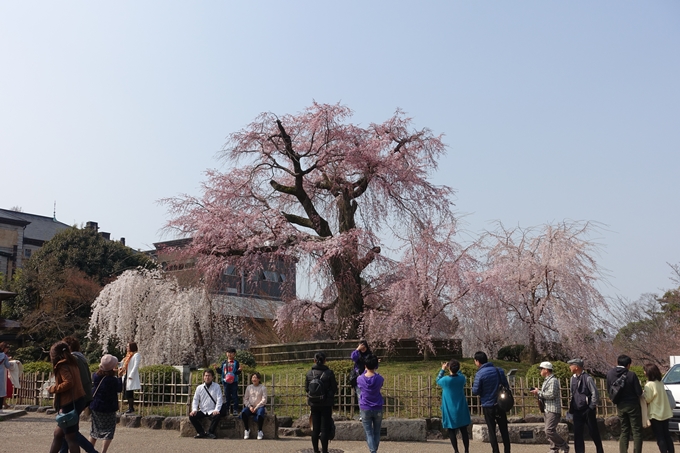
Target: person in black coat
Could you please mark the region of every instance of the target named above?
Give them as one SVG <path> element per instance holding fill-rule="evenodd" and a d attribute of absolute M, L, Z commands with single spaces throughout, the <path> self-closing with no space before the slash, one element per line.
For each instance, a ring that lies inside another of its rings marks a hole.
<path fill-rule="evenodd" d="M 619 378 L 625 374 L 625 383 L 619 394 L 614 402 L 617 407 L 617 413 L 621 426 L 621 434 L 619 440 L 619 451 L 623 453 L 627 451 L 631 434 L 634 442 L 634 453 L 642 453 L 642 446 L 643 442 L 642 433 L 642 416 L 640 402 L 640 397 L 643 392 L 638 377 L 634 372 L 630 372 L 630 367 L 632 363 L 632 359 L 626 355 L 620 355 L 617 360 L 618 366 L 610 370 L 607 374 L 607 388 L 609 392 L 613 385 Z"/>
<path fill-rule="evenodd" d="M 333 423 L 332 416 L 332 408 L 334 404 L 334 398 L 338 388 L 336 378 L 333 372 L 325 365 L 326 359 L 326 355 L 322 352 L 315 353 L 315 364 L 306 376 L 305 389 L 308 395 L 308 404 L 310 405 L 312 430 L 312 445 L 315 453 L 319 453 L 319 440 L 321 440 L 322 453 L 328 453 L 328 446 L 331 429 Z M 316 379 L 320 379 L 323 384 L 324 393 L 322 397 L 318 397 L 310 396 L 310 383 Z"/>
<path fill-rule="evenodd" d="M 98 439 L 103 440 L 103 446 L 102 453 L 106 453 L 114 436 L 117 421 L 116 416 L 116 412 L 119 408 L 118 401 L 118 394 L 123 391 L 123 386 L 121 378 L 117 377 L 116 369 L 118 365 L 117 358 L 109 354 L 105 354 L 101 360 L 99 370 L 92 375 L 93 387 L 93 398 L 90 404 L 92 426 L 91 427 L 89 442 L 94 446 Z"/>

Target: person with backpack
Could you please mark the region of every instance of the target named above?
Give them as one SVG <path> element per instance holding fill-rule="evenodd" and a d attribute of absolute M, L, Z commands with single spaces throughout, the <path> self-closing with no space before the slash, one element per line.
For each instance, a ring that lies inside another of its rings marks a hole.
<path fill-rule="evenodd" d="M 620 453 L 627 453 L 630 438 L 632 433 L 634 448 L 634 453 L 642 453 L 643 438 L 642 437 L 642 415 L 640 401 L 640 397 L 643 393 L 638 377 L 634 372 L 630 372 L 632 361 L 630 357 L 624 354 L 619 356 L 617 360 L 618 365 L 610 370 L 607 374 L 607 387 L 610 399 L 617 406 L 617 413 L 621 426 L 621 434 L 619 440 L 619 449 Z"/>
<path fill-rule="evenodd" d="M 378 448 L 380 441 L 380 433 L 383 414 L 383 398 L 381 394 L 381 389 L 385 379 L 375 371 L 378 366 L 378 359 L 373 355 L 369 355 L 365 360 L 365 372 L 358 377 L 357 384 L 360 390 L 359 407 L 360 407 L 362 423 L 366 434 L 366 439 L 370 453 L 377 453 Z"/>
<path fill-rule="evenodd" d="M 319 440 L 321 440 L 321 453 L 328 453 L 328 444 L 331 439 L 333 428 L 332 409 L 334 402 L 334 398 L 338 388 L 336 378 L 332 370 L 325 365 L 326 359 L 325 353 L 321 352 L 317 352 L 314 358 L 315 364 L 306 375 L 305 390 L 307 393 L 311 414 L 312 434 L 312 445 L 314 453 L 319 453 Z"/>
<path fill-rule="evenodd" d="M 474 362 L 478 369 L 474 381 L 471 394 L 479 396 L 485 421 L 488 429 L 489 439 L 493 453 L 499 453 L 499 448 L 496 433 L 496 427 L 498 426 L 502 439 L 504 447 L 504 453 L 511 453 L 511 447 L 508 427 L 507 414 L 503 409 L 498 406 L 497 399 L 498 391 L 501 384 L 509 389 L 509 384 L 503 370 L 495 367 L 493 363 L 489 362 L 486 353 L 479 351 L 474 354 Z"/>
<path fill-rule="evenodd" d="M 568 411 L 573 417 L 574 441 L 574 447 L 575 453 L 585 453 L 584 429 L 587 424 L 589 433 L 595 445 L 596 449 L 596 453 L 604 453 L 603 446 L 597 422 L 596 413 L 599 400 L 599 394 L 594 379 L 589 374 L 584 371 L 584 363 L 582 359 L 578 358 L 568 361 L 572 375 L 570 384 L 571 390 L 571 397 Z"/>

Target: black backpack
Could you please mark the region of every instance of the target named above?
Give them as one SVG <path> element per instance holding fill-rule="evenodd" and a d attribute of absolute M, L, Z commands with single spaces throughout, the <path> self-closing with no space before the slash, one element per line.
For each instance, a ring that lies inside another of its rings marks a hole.
<path fill-rule="evenodd" d="M 313 377 L 309 383 L 308 388 L 308 393 L 307 395 L 311 403 L 312 402 L 322 402 L 325 397 L 327 392 L 327 388 L 326 384 L 322 378 L 324 377 L 325 370 L 318 375 L 315 374 L 315 370 L 312 370 Z"/>
<path fill-rule="evenodd" d="M 628 372 L 626 370 L 621 376 L 616 379 L 608 389 L 608 393 L 611 401 L 616 404 L 617 404 L 623 394 L 623 390 L 625 386 L 625 383 Z"/>

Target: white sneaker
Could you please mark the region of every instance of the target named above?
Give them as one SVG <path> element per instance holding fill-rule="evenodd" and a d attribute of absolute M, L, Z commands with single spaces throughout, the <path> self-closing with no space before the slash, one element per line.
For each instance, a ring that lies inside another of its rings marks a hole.
<path fill-rule="evenodd" d="M 250 433 L 250 431 L 249 430 L 245 430 L 244 435 L 244 439 L 249 439 Z"/>
<path fill-rule="evenodd" d="M 262 440 L 264 436 L 263 437 L 263 433 L 262 431 L 258 431 L 257 440 Z"/>

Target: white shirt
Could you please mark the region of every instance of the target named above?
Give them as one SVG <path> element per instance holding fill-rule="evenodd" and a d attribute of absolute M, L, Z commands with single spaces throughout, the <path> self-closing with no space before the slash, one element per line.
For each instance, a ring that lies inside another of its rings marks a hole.
<path fill-rule="evenodd" d="M 192 411 L 198 411 L 200 406 L 200 411 L 208 415 L 215 411 L 220 411 L 223 403 L 223 400 L 221 386 L 213 382 L 208 389 L 205 384 L 199 385 L 196 389 L 192 404 Z M 208 391 L 212 396 L 212 400 L 208 393 Z"/>

